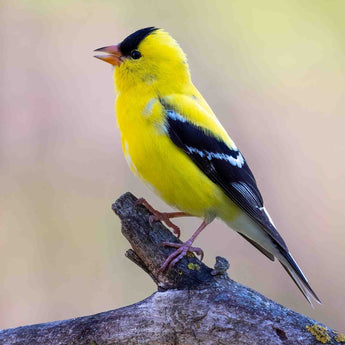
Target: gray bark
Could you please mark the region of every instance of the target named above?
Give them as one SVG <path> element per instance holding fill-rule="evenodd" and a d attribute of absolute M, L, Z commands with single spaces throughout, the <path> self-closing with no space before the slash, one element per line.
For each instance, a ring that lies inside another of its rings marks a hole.
<path fill-rule="evenodd" d="M 340 344 L 341 335 L 309 318 L 288 309 L 272 301 L 260 294 L 231 280 L 226 273 L 228 266 L 226 260 L 218 258 L 216 267 L 212 270 L 192 255 L 183 259 L 173 268 L 161 275 L 158 271 L 164 260 L 173 249 L 160 246 L 160 242 L 180 242 L 177 238 L 159 222 L 149 225 L 148 218 L 150 214 L 145 207 L 133 205 L 136 199 L 132 194 L 128 193 L 118 199 L 113 206 L 114 212 L 120 217 L 122 224 L 122 232 L 133 247 L 125 254 L 148 273 L 157 284 L 159 290 L 146 299 L 130 306 L 94 315 L 67 320 L 10 329 L 0 331 L 0 345 L 42 344 L 47 345 L 97 345 L 148 344 L 152 345 L 201 344 L 237 345 L 244 344 L 284 345 L 291 344 L 315 344 L 319 343 Z"/>

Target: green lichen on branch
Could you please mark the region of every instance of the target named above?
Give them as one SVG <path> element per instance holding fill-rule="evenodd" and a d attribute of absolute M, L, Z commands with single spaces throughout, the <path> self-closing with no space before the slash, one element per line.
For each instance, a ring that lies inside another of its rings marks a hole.
<path fill-rule="evenodd" d="M 195 270 L 199 271 L 200 269 L 200 265 L 192 263 L 189 263 L 187 267 L 188 267 L 189 270 Z"/>
<path fill-rule="evenodd" d="M 336 335 L 334 338 L 335 341 L 340 342 L 345 342 L 345 335 L 341 333 L 336 332 L 335 331 Z"/>
<path fill-rule="evenodd" d="M 315 324 L 311 326 L 306 326 L 307 331 L 311 333 L 318 341 L 324 344 L 325 344 L 330 341 L 331 341 L 331 338 L 328 333 L 328 329 L 325 327 Z"/>

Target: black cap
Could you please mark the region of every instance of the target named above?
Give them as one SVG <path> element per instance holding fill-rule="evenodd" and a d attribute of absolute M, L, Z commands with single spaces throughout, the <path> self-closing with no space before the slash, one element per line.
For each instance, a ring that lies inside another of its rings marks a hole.
<path fill-rule="evenodd" d="M 121 53 L 125 56 L 129 55 L 131 51 L 137 49 L 141 41 L 150 34 L 155 31 L 159 29 L 158 28 L 152 27 L 148 27 L 139 30 L 133 33 L 126 38 L 120 43 L 120 47 Z"/>

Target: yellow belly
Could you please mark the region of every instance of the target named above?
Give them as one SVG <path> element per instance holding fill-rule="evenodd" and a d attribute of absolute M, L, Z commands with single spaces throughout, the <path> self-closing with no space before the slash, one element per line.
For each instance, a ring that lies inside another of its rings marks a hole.
<path fill-rule="evenodd" d="M 231 221 L 240 213 L 239 209 L 224 193 L 221 188 L 211 181 L 192 161 L 188 156 L 171 141 L 164 127 L 165 112 L 155 92 L 146 88 L 139 88 L 119 95 L 116 102 L 117 123 L 120 129 L 123 149 L 127 161 L 133 172 L 153 188 L 156 193 L 167 203 L 185 212 L 201 217 L 210 215 L 219 217 L 226 221 Z M 186 113 L 193 114 L 195 104 L 185 101 Z M 204 116 L 204 121 L 212 121 Z M 181 103 L 185 100 L 181 99 Z"/>
<path fill-rule="evenodd" d="M 126 135 L 122 134 L 122 141 L 124 153 L 131 168 L 134 173 L 147 183 L 152 186 L 154 191 L 167 203 L 181 210 L 200 217 L 209 215 L 222 216 L 225 212 L 227 220 L 233 219 L 238 213 L 237 209 L 219 187 L 215 184 L 192 162 L 188 156 L 174 145 L 166 134 L 160 132 L 155 128 L 150 125 L 145 125 L 141 124 L 138 129 L 138 133 L 133 127 L 130 134 Z"/>

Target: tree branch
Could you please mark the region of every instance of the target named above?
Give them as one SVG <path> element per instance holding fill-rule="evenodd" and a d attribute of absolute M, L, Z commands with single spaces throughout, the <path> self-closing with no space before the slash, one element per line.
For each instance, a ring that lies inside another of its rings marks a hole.
<path fill-rule="evenodd" d="M 167 272 L 159 273 L 159 269 L 164 260 L 174 249 L 161 246 L 160 242 L 180 242 L 162 224 L 157 222 L 150 226 L 148 220 L 150 214 L 144 206 L 135 206 L 135 197 L 128 192 L 114 203 L 112 209 L 120 217 L 122 224 L 122 232 L 133 248 L 127 251 L 126 256 L 148 273 L 158 286 L 158 291 L 146 299 L 133 305 L 99 314 L 61 321 L 22 327 L 0 331 L 0 345 L 28 345 L 32 344 L 57 345 L 113 345 L 148 344 L 152 345 L 195 344 L 258 344 L 273 345 L 285 344 L 304 345 L 321 343 L 338 344 L 345 340 L 343 336 L 311 319 L 290 310 L 268 299 L 262 295 L 229 279 L 226 273 L 229 264 L 225 259 L 217 258 L 216 266 L 213 270 L 202 263 L 193 255 L 184 258 L 173 268 Z"/>

